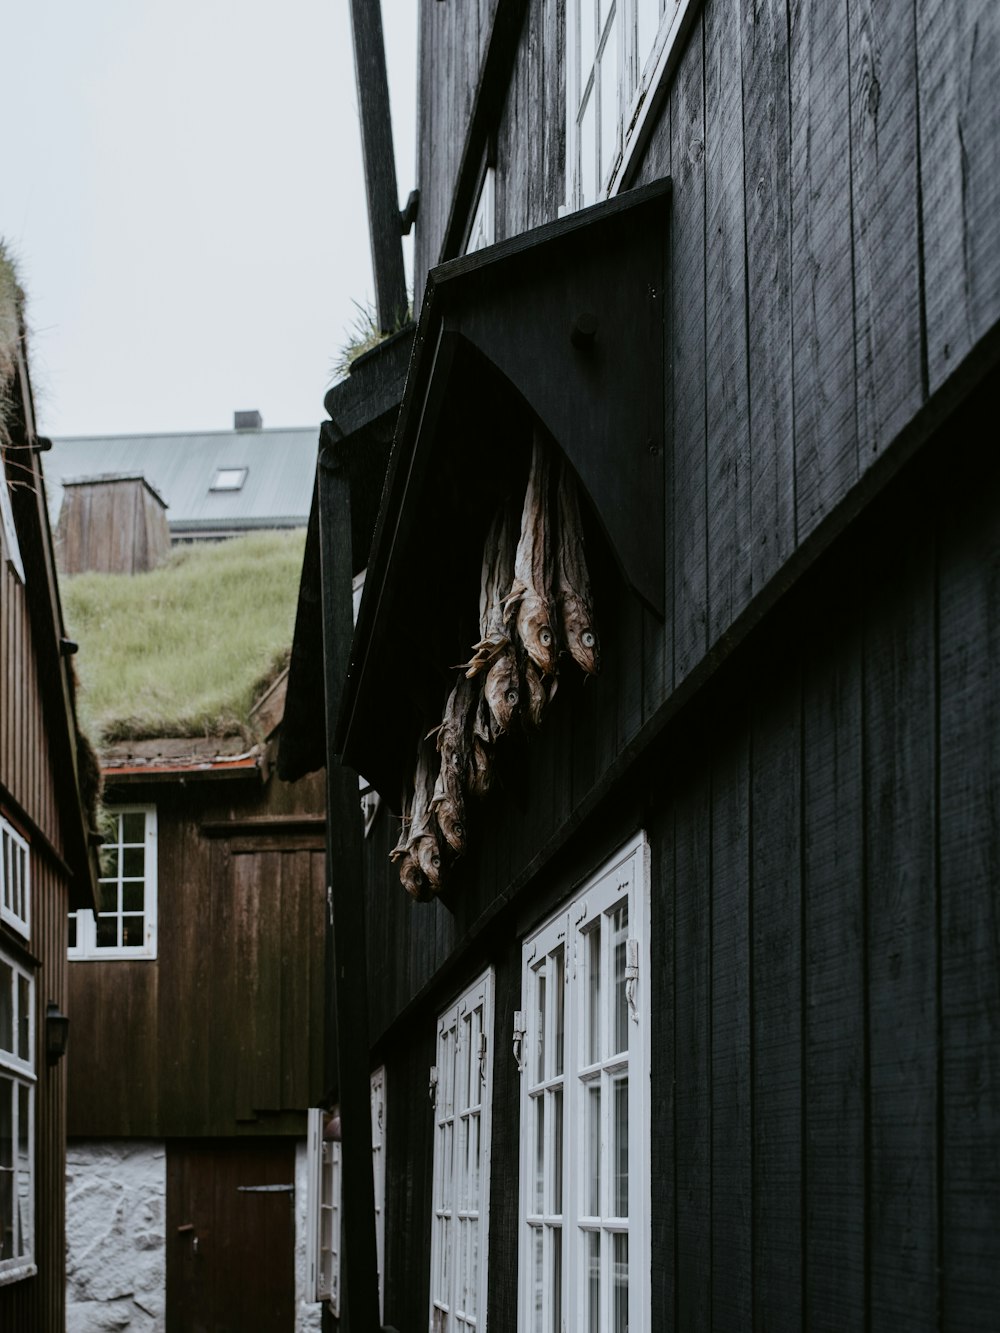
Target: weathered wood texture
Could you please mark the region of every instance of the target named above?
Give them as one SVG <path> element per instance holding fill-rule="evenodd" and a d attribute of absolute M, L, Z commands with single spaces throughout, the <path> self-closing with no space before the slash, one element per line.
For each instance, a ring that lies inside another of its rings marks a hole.
<path fill-rule="evenodd" d="M 392 828 L 380 817 L 367 846 L 372 1018 L 391 1027 L 388 1062 L 406 1068 L 412 1041 L 427 1061 L 433 1017 L 461 979 L 492 960 L 498 967 L 493 1180 L 509 1179 L 516 1161 L 517 1089 L 506 1042 L 510 1010 L 519 1004 L 518 938 L 639 821 L 647 828 L 652 853 L 653 1065 L 651 1143 L 654 1326 L 742 1328 L 993 1327 L 1000 1302 L 1000 1106 L 991 1072 L 1000 1060 L 995 882 L 1000 858 L 997 734 L 1000 720 L 1000 464 L 981 446 L 948 483 L 926 458 L 845 537 L 688 712 L 686 720 L 557 857 L 533 856 L 560 815 L 558 792 L 533 809 L 569 760 L 546 751 L 542 735 L 523 757 L 526 801 L 501 795 L 473 869 L 448 909 L 412 906 L 379 865 Z M 402 1143 L 389 1142 L 390 1176 L 406 1162 L 405 1199 L 423 1199 L 424 1218 L 399 1206 L 395 1222 L 416 1221 L 421 1237 L 394 1242 L 389 1288 L 415 1281 L 426 1265 L 429 1112 L 421 1104 L 420 1061 L 403 1079 Z M 508 1290 L 517 1242 L 510 1201 L 494 1197 L 491 1213 L 491 1328 L 515 1328 Z M 492 917 L 486 916 L 526 862 L 538 872 L 530 887 Z M 972 410 L 945 427 L 946 434 L 970 429 Z"/>
<path fill-rule="evenodd" d="M 165 505 L 140 476 L 103 479 L 65 486 L 56 534 L 56 549 L 60 572 L 69 575 L 89 571 L 132 574 L 152 569 L 166 558 L 170 549 L 170 535 Z"/>
<path fill-rule="evenodd" d="M 414 270 L 414 309 L 419 310 L 425 273 L 439 261 L 480 74 L 496 10 L 503 0 L 473 0 L 460 4 L 442 4 L 435 0 L 421 0 L 419 18 L 419 48 L 417 124 L 417 165 L 421 202 L 415 231 Z"/>
<path fill-rule="evenodd" d="M 117 793 L 120 799 L 154 801 L 158 820 L 158 959 L 70 962 L 68 1002 L 78 1041 L 70 1046 L 70 1136 L 210 1136 L 304 1132 L 304 1111 L 328 1091 L 323 1076 L 323 980 L 326 901 L 323 834 L 298 826 L 248 832 L 246 819 L 323 810 L 322 778 L 311 778 L 290 787 L 274 778 L 263 789 L 254 784 L 230 784 L 224 793 L 197 783 Z M 236 836 L 219 837 L 219 824 L 236 821 Z M 123 1049 L 122 1030 L 138 1035 Z M 212 825 L 210 837 L 201 832 L 202 824 Z"/>

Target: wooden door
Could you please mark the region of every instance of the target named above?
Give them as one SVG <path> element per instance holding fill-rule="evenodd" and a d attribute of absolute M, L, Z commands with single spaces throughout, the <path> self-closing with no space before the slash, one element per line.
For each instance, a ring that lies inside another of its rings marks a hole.
<path fill-rule="evenodd" d="M 175 1141 L 167 1145 L 167 1333 L 292 1333 L 294 1316 L 294 1181 L 295 1147 L 294 1140 L 231 1140 Z"/>

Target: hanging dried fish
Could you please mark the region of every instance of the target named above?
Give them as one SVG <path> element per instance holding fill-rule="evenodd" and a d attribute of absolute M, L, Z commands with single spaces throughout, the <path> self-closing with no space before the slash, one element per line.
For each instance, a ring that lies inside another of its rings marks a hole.
<path fill-rule="evenodd" d="M 415 856 L 409 849 L 411 841 L 410 831 L 412 824 L 412 793 L 408 793 L 404 798 L 400 837 L 389 855 L 392 862 L 399 862 L 399 878 L 406 891 L 418 902 L 428 902 L 432 896 L 428 882 L 420 869 Z"/>
<path fill-rule="evenodd" d="M 530 658 L 545 676 L 556 670 L 558 646 L 551 596 L 551 560 L 548 517 L 549 473 L 548 450 L 537 429 L 533 439 L 531 464 L 522 514 L 520 535 L 514 561 L 514 582 L 504 601 L 504 621 L 507 626 L 516 618 L 517 634 Z"/>
<path fill-rule="evenodd" d="M 469 759 L 469 719 L 475 700 L 475 688 L 465 676 L 460 676 L 447 700 L 442 721 L 436 732 L 436 743 L 441 762 L 431 801 L 442 835 L 449 846 L 458 855 L 465 850 L 465 821 L 463 783 Z"/>
<path fill-rule="evenodd" d="M 411 815 L 405 843 L 401 838 L 392 854 L 393 860 L 401 857 L 400 878 L 407 890 L 417 896 L 404 874 L 411 876 L 414 863 L 431 890 L 436 891 L 441 887 L 442 860 L 435 815 L 431 807 L 435 781 L 434 762 L 434 750 L 424 742 L 418 750 Z"/>
<path fill-rule="evenodd" d="M 480 690 L 477 695 L 471 721 L 466 772 L 466 786 L 469 794 L 481 800 L 488 792 L 492 784 L 493 744 L 497 735 L 484 691 Z"/>
<path fill-rule="evenodd" d="M 576 482 L 567 464 L 560 465 L 557 492 L 557 533 L 555 555 L 555 592 L 566 646 L 574 661 L 588 674 L 596 674 L 600 665 L 600 647 L 593 616 L 589 574 L 586 561 Z"/>
<path fill-rule="evenodd" d="M 510 641 L 505 622 L 503 601 L 510 589 L 513 578 L 515 547 L 515 513 L 510 503 L 502 503 L 497 510 L 487 535 L 484 547 L 480 597 L 480 640 L 473 649 L 474 657 L 465 665 L 466 675 L 470 678 L 489 667 Z"/>
<path fill-rule="evenodd" d="M 484 695 L 497 736 L 509 730 L 517 711 L 521 696 L 521 682 L 514 645 L 508 642 L 489 669 L 484 686 Z"/>

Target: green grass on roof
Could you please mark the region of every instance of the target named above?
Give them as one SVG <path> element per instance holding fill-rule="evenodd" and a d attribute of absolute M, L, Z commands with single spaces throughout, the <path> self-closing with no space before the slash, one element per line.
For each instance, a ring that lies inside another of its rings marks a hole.
<path fill-rule="evenodd" d="M 304 532 L 255 534 L 226 541 L 178 547 L 160 569 L 137 575 L 84 574 L 61 579 L 64 613 L 70 635 L 80 643 L 76 662 L 81 723 L 99 745 L 117 740 L 162 737 L 249 735 L 248 720 L 252 704 L 289 659 L 304 546 Z"/>

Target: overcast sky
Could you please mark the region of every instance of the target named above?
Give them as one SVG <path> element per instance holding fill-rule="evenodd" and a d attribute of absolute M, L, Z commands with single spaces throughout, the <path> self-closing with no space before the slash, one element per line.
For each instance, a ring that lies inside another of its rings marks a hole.
<path fill-rule="evenodd" d="M 53 435 L 228 429 L 235 409 L 259 408 L 268 427 L 318 423 L 335 359 L 356 315 L 354 302 L 370 305 L 373 295 L 347 0 L 30 0 L 11 0 L 2 16 L 5 146 L 0 184 L 0 234 L 13 250 L 28 297 L 31 363 L 40 431 Z M 415 185 L 414 143 L 416 0 L 383 0 L 400 203 Z"/>

